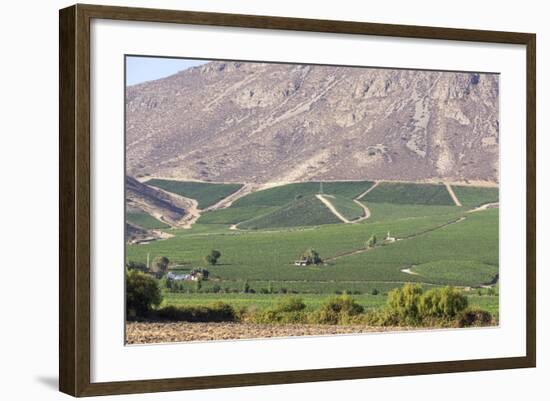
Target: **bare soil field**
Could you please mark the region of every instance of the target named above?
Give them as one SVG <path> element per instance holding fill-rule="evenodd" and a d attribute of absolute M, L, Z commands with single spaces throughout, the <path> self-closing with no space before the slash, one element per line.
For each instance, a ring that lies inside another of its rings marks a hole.
<path fill-rule="evenodd" d="M 237 323 L 198 323 L 180 322 L 158 323 L 126 322 L 126 338 L 127 344 L 142 344 L 176 342 L 218 340 L 243 339 L 298 336 L 309 336 L 377 332 L 405 330 L 407 328 L 383 327 L 376 327 L 361 325 L 354 326 L 310 325 L 280 325 Z"/>

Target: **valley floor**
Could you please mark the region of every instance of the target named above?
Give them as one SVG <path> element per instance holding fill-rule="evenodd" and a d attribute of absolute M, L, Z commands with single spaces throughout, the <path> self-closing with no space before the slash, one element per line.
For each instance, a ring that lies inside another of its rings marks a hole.
<path fill-rule="evenodd" d="M 207 269 L 208 278 L 200 281 L 158 279 L 164 300 L 158 307 L 206 309 L 221 301 L 239 313 L 244 310 L 254 316 L 262 312 L 269 313 L 291 295 L 300 299 L 306 312 L 318 312 L 334 295 L 347 293 L 366 311 L 383 309 L 387 305 L 389 292 L 408 283 L 416 283 L 426 290 L 448 286 L 456 287 L 467 297 L 469 306 L 488 312 L 497 322 L 499 314 L 499 229 L 498 188 L 435 184 L 362 181 L 358 182 L 320 182 L 297 183 L 248 192 L 246 186 L 161 180 L 148 183 L 196 200 L 202 213 L 191 229 L 157 227 L 153 218 L 137 213 L 127 215 L 131 223 L 161 230 L 172 235 L 170 239 L 138 244 L 126 244 L 126 261 L 148 266 L 158 257 L 168 257 L 170 273 L 187 276 L 197 269 Z M 248 322 L 266 323 L 268 318 L 227 323 L 151 322 L 127 322 L 126 337 L 129 344 L 361 333 L 404 329 L 399 327 L 383 328 L 364 325 L 254 324 Z M 323 263 L 304 265 L 296 264 L 308 250 L 316 250 Z M 222 255 L 213 265 L 204 258 L 214 250 Z M 292 321 L 319 323 L 316 319 Z M 225 199 L 227 207 L 216 209 Z M 246 192 L 244 196 L 236 198 L 240 190 Z M 367 324 L 380 321 L 361 320 Z"/>
<path fill-rule="evenodd" d="M 330 335 L 343 334 L 358 334 L 363 333 L 411 330 L 411 328 L 381 327 L 376 327 L 361 325 L 316 325 L 294 324 L 277 325 L 241 323 L 196 323 L 182 322 L 160 323 L 127 322 L 126 327 L 126 338 L 127 344 L 143 344 L 192 341 L 225 340 L 281 337 Z"/>

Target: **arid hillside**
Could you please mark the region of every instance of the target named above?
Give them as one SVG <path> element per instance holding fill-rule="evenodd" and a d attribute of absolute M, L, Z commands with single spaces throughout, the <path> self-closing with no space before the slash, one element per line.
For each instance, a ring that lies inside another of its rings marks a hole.
<path fill-rule="evenodd" d="M 182 203 L 177 199 L 175 195 L 163 192 L 159 190 L 143 184 L 133 178 L 127 176 L 125 184 L 126 190 L 126 207 L 128 212 L 139 211 L 147 213 L 159 220 L 172 226 L 176 226 L 186 214 L 186 209 Z"/>
<path fill-rule="evenodd" d="M 127 174 L 136 177 L 147 175 L 193 180 L 245 183 L 289 182 L 315 180 L 397 180 L 497 181 L 499 136 L 498 115 L 498 75 L 461 73 L 233 62 L 212 62 L 162 79 L 128 87 L 126 105 Z"/>

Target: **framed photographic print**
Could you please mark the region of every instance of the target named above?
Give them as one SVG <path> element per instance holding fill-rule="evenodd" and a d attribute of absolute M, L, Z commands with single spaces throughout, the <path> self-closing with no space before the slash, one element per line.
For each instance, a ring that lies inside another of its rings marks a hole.
<path fill-rule="evenodd" d="M 76 396 L 132 393 L 534 367 L 536 358 L 535 265 L 535 34 L 83 5 L 60 10 L 60 391 Z"/>

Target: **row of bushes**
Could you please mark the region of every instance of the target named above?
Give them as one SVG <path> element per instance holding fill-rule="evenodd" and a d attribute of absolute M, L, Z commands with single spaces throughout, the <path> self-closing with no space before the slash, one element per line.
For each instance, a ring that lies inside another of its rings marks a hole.
<path fill-rule="evenodd" d="M 303 290 L 299 291 L 282 287 L 275 288 L 270 283 L 269 287 L 253 288 L 246 279 L 239 287 L 223 287 L 217 283 L 213 283 L 207 286 L 203 285 L 203 280 L 189 282 L 175 281 L 164 278 L 160 280 L 161 286 L 171 293 L 246 293 L 254 294 L 256 293 L 263 294 L 320 294 L 321 292 L 313 290 L 305 291 Z M 340 295 L 346 294 L 355 295 L 361 295 L 367 293 L 371 295 L 388 295 L 387 292 L 381 293 L 376 287 L 367 292 L 356 290 L 335 290 L 333 294 Z M 475 293 L 480 296 L 498 296 L 498 290 L 493 287 L 477 289 Z"/>
<path fill-rule="evenodd" d="M 333 325 L 342 324 L 349 324 L 353 322 L 353 319 L 363 314 L 364 308 L 353 299 L 350 295 L 345 294 L 343 295 L 330 297 L 320 308 L 313 311 L 306 311 L 306 306 L 302 298 L 294 296 L 283 298 L 273 307 L 263 311 L 253 312 L 245 311 L 242 316 L 243 320 L 248 322 L 270 324 L 329 324 Z"/>
<path fill-rule="evenodd" d="M 330 297 L 315 311 L 306 311 L 306 306 L 302 298 L 295 296 L 284 297 L 270 309 L 259 311 L 245 309 L 238 311 L 228 304 L 220 302 L 207 306 L 180 307 L 172 306 L 159 307 L 162 301 L 162 295 L 156 280 L 138 270 L 128 270 L 126 274 L 126 305 L 128 318 L 141 318 L 176 321 L 205 322 L 240 321 L 270 324 L 329 324 L 333 325 L 364 324 L 375 326 L 452 327 L 463 327 L 475 325 L 488 325 L 493 321 L 490 312 L 468 307 L 468 298 L 458 290 L 451 287 L 431 289 L 424 292 L 421 286 L 409 284 L 389 292 L 386 307 L 367 311 L 348 294 Z"/>
<path fill-rule="evenodd" d="M 157 309 L 150 314 L 150 318 L 161 320 L 174 321 L 201 322 L 223 322 L 234 321 L 238 319 L 238 315 L 232 306 L 222 302 L 218 302 L 208 306 L 188 306 L 190 307 L 167 306 Z"/>
<path fill-rule="evenodd" d="M 291 289 L 284 287 L 280 287 L 276 288 L 272 287 L 262 287 L 258 289 L 252 288 L 246 280 L 240 287 L 223 287 L 219 284 L 215 284 L 208 286 L 204 286 L 201 280 L 190 282 L 176 282 L 169 280 L 163 279 L 159 281 L 164 289 L 171 293 L 246 293 L 255 294 L 255 293 L 264 294 L 320 294 L 320 291 L 311 290 L 307 291 Z M 358 290 L 335 290 L 333 294 L 340 295 L 344 294 L 361 295 L 366 293 Z M 377 295 L 381 294 L 379 290 L 375 288 L 368 293 L 372 295 Z"/>
<path fill-rule="evenodd" d="M 290 290 L 284 287 L 279 288 L 271 291 L 265 288 L 261 288 L 258 290 L 248 287 L 247 289 L 244 285 L 240 288 L 230 287 L 222 287 L 216 284 L 206 287 L 199 281 L 189 282 L 189 284 L 179 283 L 178 282 L 165 286 L 167 291 L 171 293 L 224 293 L 228 294 L 233 293 L 246 293 L 253 294 L 257 293 L 262 294 L 293 294 L 306 293 L 308 292 L 301 292 L 294 290 Z M 312 293 L 314 294 L 318 292 L 312 291 L 308 293 Z M 337 291 L 334 293 L 344 293 L 341 291 Z M 360 291 L 355 293 L 360 294 Z"/>
<path fill-rule="evenodd" d="M 450 287 L 432 289 L 424 292 L 420 286 L 408 284 L 401 288 L 390 291 L 386 307 L 367 311 L 350 296 L 346 294 L 329 298 L 319 309 L 305 313 L 306 306 L 300 297 L 289 297 L 282 300 L 272 308 L 254 313 L 244 313 L 243 320 L 258 323 L 271 323 L 286 324 L 291 323 L 344 325 L 353 324 L 364 324 L 374 326 L 444 327 L 486 326 L 491 324 L 493 317 L 489 312 L 468 306 L 468 299 L 460 291 Z"/>
<path fill-rule="evenodd" d="M 436 288 L 424 292 L 420 285 L 405 284 L 402 288 L 395 289 L 389 292 L 386 307 L 379 310 L 369 311 L 364 320 L 370 324 L 382 326 L 411 326 L 415 327 L 424 326 L 457 327 L 489 325 L 492 321 L 492 315 L 486 311 L 468 306 L 468 298 L 458 290 L 452 287 Z"/>

